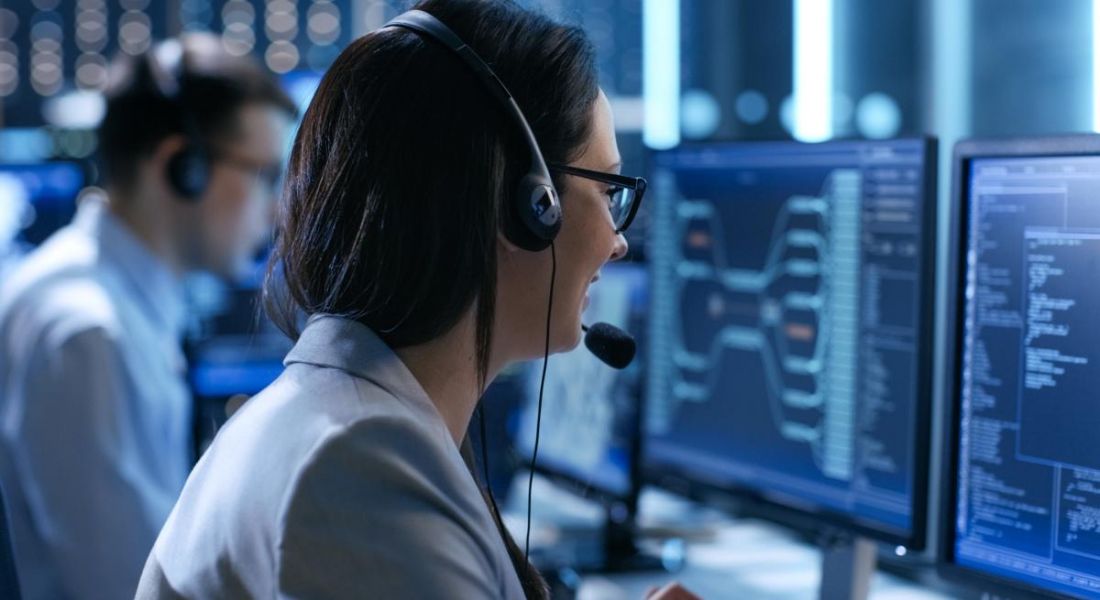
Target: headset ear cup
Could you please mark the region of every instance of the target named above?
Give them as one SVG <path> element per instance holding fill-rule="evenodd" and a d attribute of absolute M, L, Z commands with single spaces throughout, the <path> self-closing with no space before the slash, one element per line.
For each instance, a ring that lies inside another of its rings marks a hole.
<path fill-rule="evenodd" d="M 539 252 L 549 247 L 551 240 L 544 239 L 536 234 L 525 222 L 520 211 L 530 211 L 531 207 L 526 197 L 517 196 L 504 201 L 502 227 L 504 235 L 511 243 L 524 250 L 532 252 Z"/>
<path fill-rule="evenodd" d="M 516 245 L 526 250 L 536 252 L 546 249 L 555 238 L 560 230 L 562 218 L 560 203 L 556 192 L 548 176 L 542 176 L 536 173 L 529 173 L 522 179 L 512 200 L 506 203 L 512 210 L 510 215 L 506 215 L 505 224 L 506 236 Z"/>
<path fill-rule="evenodd" d="M 169 182 L 178 195 L 187 201 L 197 201 L 205 192 L 209 179 L 209 162 L 205 154 L 193 144 L 189 144 L 170 158 L 167 165 L 167 177 Z"/>

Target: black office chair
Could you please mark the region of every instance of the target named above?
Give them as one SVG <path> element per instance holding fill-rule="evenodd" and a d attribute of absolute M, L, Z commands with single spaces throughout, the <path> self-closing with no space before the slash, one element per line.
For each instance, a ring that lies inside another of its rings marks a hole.
<path fill-rule="evenodd" d="M 21 593 L 14 560 L 13 546 L 10 523 L 4 498 L 2 486 L 0 486 L 0 598 L 16 600 L 21 600 Z"/>

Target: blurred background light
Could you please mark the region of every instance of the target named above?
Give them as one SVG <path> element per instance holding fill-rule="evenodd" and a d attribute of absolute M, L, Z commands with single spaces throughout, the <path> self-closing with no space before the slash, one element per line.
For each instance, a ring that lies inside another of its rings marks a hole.
<path fill-rule="evenodd" d="M 58 127 L 80 129 L 92 129 L 98 125 L 104 115 L 106 106 L 102 95 L 92 91 L 72 91 L 52 97 L 45 101 L 43 107 L 43 116 L 49 124 Z"/>
<path fill-rule="evenodd" d="M 779 114 L 781 126 L 788 132 L 793 135 L 795 126 L 795 98 L 792 94 L 784 98 L 780 103 Z"/>
<path fill-rule="evenodd" d="M 753 89 L 749 89 L 740 93 L 737 97 L 735 107 L 735 113 L 740 120 L 748 124 L 756 124 L 761 122 L 767 117 L 769 110 L 767 99 L 761 92 Z"/>
<path fill-rule="evenodd" d="M 709 92 L 699 89 L 692 89 L 684 92 L 680 102 L 681 118 L 681 127 L 683 136 L 690 139 L 704 139 L 711 136 L 717 131 L 721 118 L 721 108 L 716 98 Z"/>
<path fill-rule="evenodd" d="M 645 104 L 645 126 L 643 132 L 644 143 L 649 147 L 657 149 L 674 147 L 680 141 L 680 123 L 679 106 L 681 82 L 680 77 L 680 0 L 645 0 L 643 7 L 643 93 Z"/>
<path fill-rule="evenodd" d="M 793 50 L 794 109 L 792 133 L 799 140 L 813 142 L 826 140 L 832 136 L 833 56 L 832 21 L 833 0 L 794 0 Z"/>
<path fill-rule="evenodd" d="M 871 93 L 861 99 L 856 107 L 856 119 L 858 130 L 863 137 L 874 139 L 883 139 L 897 136 L 901 123 L 901 114 L 898 106 L 894 99 L 884 93 Z"/>
<path fill-rule="evenodd" d="M 1093 90 L 1092 105 L 1093 109 L 1092 114 L 1093 131 L 1100 132 L 1100 0 L 1092 0 L 1091 5 L 1092 43 L 1091 53 L 1092 59 L 1092 86 Z"/>

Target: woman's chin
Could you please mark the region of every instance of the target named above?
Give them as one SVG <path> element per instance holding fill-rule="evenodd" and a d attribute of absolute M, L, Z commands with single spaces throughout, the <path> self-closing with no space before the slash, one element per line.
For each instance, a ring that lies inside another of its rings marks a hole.
<path fill-rule="evenodd" d="M 571 351 L 578 347 L 581 341 L 583 334 L 580 323 L 579 317 L 572 328 L 567 330 L 558 332 L 558 335 L 551 342 L 557 342 L 552 344 L 551 349 L 552 353 L 562 353 Z"/>

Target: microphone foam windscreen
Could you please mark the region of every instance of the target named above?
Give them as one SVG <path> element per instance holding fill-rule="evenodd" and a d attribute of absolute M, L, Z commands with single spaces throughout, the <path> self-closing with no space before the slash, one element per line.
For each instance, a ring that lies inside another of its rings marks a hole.
<path fill-rule="evenodd" d="M 588 349 L 601 360 L 613 368 L 620 369 L 624 368 L 632 362 L 636 351 L 635 340 L 624 331 L 607 323 L 600 322 L 590 326 L 585 337 L 585 344 Z"/>

